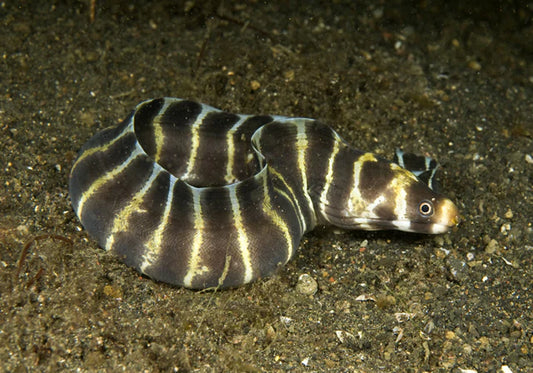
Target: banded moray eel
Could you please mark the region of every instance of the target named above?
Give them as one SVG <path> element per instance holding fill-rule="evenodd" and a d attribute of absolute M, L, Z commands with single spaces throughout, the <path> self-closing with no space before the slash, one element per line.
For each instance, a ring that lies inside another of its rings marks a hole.
<path fill-rule="evenodd" d="M 238 286 L 271 274 L 292 257 L 303 235 L 319 224 L 327 224 L 349 229 L 379 230 L 388 229 L 434 234 L 445 232 L 458 221 L 458 211 L 451 201 L 430 189 L 436 164 L 425 157 L 408 158 L 398 151 L 396 164 L 351 147 L 331 128 L 313 119 L 263 115 L 237 115 L 195 102 L 173 98 L 162 98 L 142 102 L 120 125 L 100 131 L 84 145 L 70 174 L 70 194 L 74 208 L 83 225 L 102 247 L 117 254 L 128 265 L 156 280 L 195 289 Z M 400 164 L 421 162 L 418 172 L 423 181 Z"/>

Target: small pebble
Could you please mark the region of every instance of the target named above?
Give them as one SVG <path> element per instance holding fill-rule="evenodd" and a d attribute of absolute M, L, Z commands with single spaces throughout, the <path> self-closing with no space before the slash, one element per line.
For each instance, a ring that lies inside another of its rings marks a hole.
<path fill-rule="evenodd" d="M 296 289 L 300 294 L 307 295 L 313 295 L 317 292 L 318 286 L 318 285 L 315 279 L 313 278 L 308 274 L 303 274 L 299 276 L 298 282 L 296 285 Z"/>
<path fill-rule="evenodd" d="M 120 298 L 121 300 L 123 296 L 122 291 L 120 288 L 112 285 L 105 285 L 103 291 L 106 296 L 119 300 Z"/>
<path fill-rule="evenodd" d="M 500 231 L 503 235 L 507 235 L 508 233 L 511 229 L 511 224 L 507 223 L 505 223 L 500 227 Z"/>
<path fill-rule="evenodd" d="M 468 62 L 468 67 L 473 70 L 476 71 L 480 71 L 481 69 L 481 64 L 479 62 L 475 61 L 472 61 Z"/>
<path fill-rule="evenodd" d="M 29 227 L 26 225 L 20 224 L 22 225 L 17 226 L 16 230 L 17 230 L 18 233 L 24 235 L 29 233 Z"/>
<path fill-rule="evenodd" d="M 250 86 L 253 91 L 255 91 L 259 89 L 261 85 L 257 80 L 254 80 L 250 82 Z"/>
<path fill-rule="evenodd" d="M 352 334 L 348 332 L 340 330 L 336 330 L 335 333 L 338 339 L 341 343 L 351 342 L 355 340 L 355 336 Z"/>
<path fill-rule="evenodd" d="M 377 297 L 376 298 L 376 305 L 381 309 L 383 309 L 392 306 L 396 304 L 396 300 L 394 296 L 382 294 Z"/>
<path fill-rule="evenodd" d="M 276 332 L 272 325 L 268 324 L 267 325 L 265 329 L 265 334 L 266 342 L 269 344 L 273 342 L 276 338 Z"/>
<path fill-rule="evenodd" d="M 452 331 L 446 331 L 445 334 L 445 338 L 449 340 L 455 339 L 456 338 L 456 334 Z"/>
<path fill-rule="evenodd" d="M 495 253 L 498 247 L 498 243 L 495 239 L 491 239 L 487 245 L 486 244 L 485 251 L 486 253 L 490 254 Z"/>
<path fill-rule="evenodd" d="M 294 79 L 295 75 L 295 71 L 293 70 L 289 70 L 284 72 L 284 77 L 286 80 L 287 81 L 292 81 Z"/>

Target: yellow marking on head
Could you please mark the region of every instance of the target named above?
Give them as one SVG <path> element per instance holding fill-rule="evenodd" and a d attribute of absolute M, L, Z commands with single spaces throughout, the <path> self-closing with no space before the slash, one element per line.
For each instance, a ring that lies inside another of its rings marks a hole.
<path fill-rule="evenodd" d="M 420 180 L 410 171 L 400 166 L 395 163 L 390 163 L 389 165 L 391 169 L 393 171 L 403 175 L 405 181 L 410 180 L 409 183 L 416 182 Z M 407 183 L 404 185 L 408 185 Z"/>
<path fill-rule="evenodd" d="M 391 163 L 390 166 L 395 175 L 390 182 L 387 189 L 393 193 L 393 197 L 394 207 L 394 213 L 396 216 L 396 220 L 406 220 L 408 207 L 407 204 L 407 188 L 419 180 L 409 171 L 401 167 L 394 163 Z"/>
<path fill-rule="evenodd" d="M 395 192 L 394 207 L 394 213 L 396 217 L 396 220 L 405 220 L 407 217 L 407 193 L 405 189 L 401 189 Z"/>

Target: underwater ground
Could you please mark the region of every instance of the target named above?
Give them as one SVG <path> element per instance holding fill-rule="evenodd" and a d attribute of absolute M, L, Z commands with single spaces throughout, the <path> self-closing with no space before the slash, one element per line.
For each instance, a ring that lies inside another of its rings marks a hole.
<path fill-rule="evenodd" d="M 0 371 L 19 372 L 35 371 L 258 372 L 440 372 L 533 372 L 533 11 L 531 1 L 490 1 L 474 6 L 457 1 L 158 1 L 94 1 L 77 1 L 0 1 L 0 166 Z M 346 231 L 322 227 L 306 235 L 295 257 L 274 276 L 234 290 L 201 293 L 158 283 L 142 276 L 99 247 L 82 228 L 71 207 L 68 194 L 68 174 L 79 148 L 98 130 L 119 122 L 142 100 L 161 96 L 189 98 L 233 112 L 313 117 L 327 122 L 354 146 L 391 158 L 395 147 L 432 156 L 440 162 L 442 188 L 460 207 L 463 222 L 448 234 L 431 236 L 393 232 Z M 301 274 L 308 274 L 319 285 L 315 295 L 307 295 L 297 284 Z"/>

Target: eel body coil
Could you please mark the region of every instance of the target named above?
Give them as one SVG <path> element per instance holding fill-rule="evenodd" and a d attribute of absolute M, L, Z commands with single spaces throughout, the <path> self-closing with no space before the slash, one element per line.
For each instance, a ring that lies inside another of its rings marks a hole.
<path fill-rule="evenodd" d="M 431 189 L 436 163 L 428 158 L 397 154 L 395 163 L 353 148 L 328 126 L 313 119 L 263 115 L 242 115 L 225 112 L 197 102 L 173 98 L 161 98 L 143 102 L 121 123 L 98 133 L 83 146 L 71 171 L 69 191 L 74 209 L 86 230 L 104 248 L 117 254 L 128 265 L 156 280 L 195 289 L 238 286 L 271 274 L 293 256 L 303 235 L 319 224 L 366 230 L 392 229 L 424 233 L 443 233 L 458 222 L 458 210 L 451 201 Z"/>

